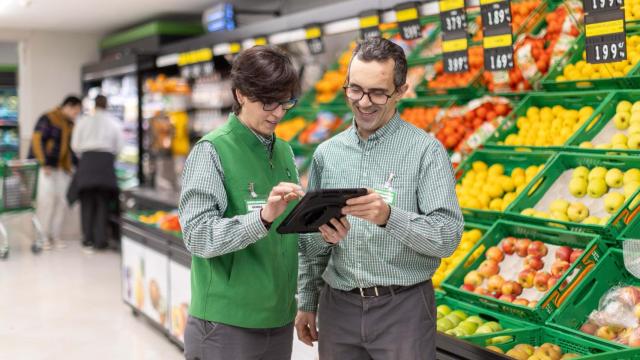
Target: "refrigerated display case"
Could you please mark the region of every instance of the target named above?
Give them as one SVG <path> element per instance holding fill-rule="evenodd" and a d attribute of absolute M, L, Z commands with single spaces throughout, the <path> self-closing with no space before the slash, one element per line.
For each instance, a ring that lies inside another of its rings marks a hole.
<path fill-rule="evenodd" d="M 0 155 L 3 159 L 7 160 L 15 158 L 19 152 L 18 112 L 18 103 L 16 71 L 16 67 L 0 66 Z"/>

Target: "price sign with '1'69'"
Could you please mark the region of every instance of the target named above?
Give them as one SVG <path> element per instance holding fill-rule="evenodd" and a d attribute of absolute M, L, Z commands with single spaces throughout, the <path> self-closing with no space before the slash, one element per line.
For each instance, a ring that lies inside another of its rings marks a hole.
<path fill-rule="evenodd" d="M 618 9 L 592 14 L 585 15 L 585 32 L 586 36 L 585 43 L 586 59 L 588 63 L 605 63 L 621 61 L 627 59 L 626 39 L 626 35 L 623 10 Z"/>

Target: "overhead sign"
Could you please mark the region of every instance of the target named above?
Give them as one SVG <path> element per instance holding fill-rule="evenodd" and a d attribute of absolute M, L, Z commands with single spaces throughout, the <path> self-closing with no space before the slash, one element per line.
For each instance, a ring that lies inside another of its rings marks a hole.
<path fill-rule="evenodd" d="M 379 28 L 380 22 L 380 11 L 376 10 L 372 10 L 361 13 L 359 18 L 361 38 L 364 39 L 368 39 L 374 37 L 381 37 L 381 32 Z"/>
<path fill-rule="evenodd" d="M 585 15 L 585 45 L 586 59 L 588 63 L 608 63 L 621 61 L 627 59 L 626 35 L 624 11 L 620 9 L 615 9 L 611 10 L 604 10 Z"/>
<path fill-rule="evenodd" d="M 305 36 L 306 40 L 310 53 L 314 55 L 323 53 L 325 50 L 325 48 L 322 36 L 323 35 L 321 26 L 316 24 L 317 25 L 310 25 L 305 28 Z"/>

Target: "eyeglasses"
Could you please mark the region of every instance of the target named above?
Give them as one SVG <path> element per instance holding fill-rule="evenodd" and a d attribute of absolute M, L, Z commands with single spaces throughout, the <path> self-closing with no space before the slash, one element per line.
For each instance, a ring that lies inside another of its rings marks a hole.
<path fill-rule="evenodd" d="M 358 87 L 348 86 L 343 87 L 343 88 L 348 99 L 355 102 L 359 101 L 366 95 L 368 96 L 369 100 L 372 104 L 379 105 L 385 105 L 391 97 L 395 94 L 395 90 L 389 95 L 379 90 L 369 91 L 371 92 L 366 92 L 362 89 Z"/>
<path fill-rule="evenodd" d="M 288 100 L 280 102 L 276 102 L 265 104 L 267 103 L 263 103 L 263 110 L 266 111 L 273 111 L 277 109 L 280 106 L 286 111 L 291 109 L 296 105 L 298 100 L 295 98 L 293 98 Z"/>

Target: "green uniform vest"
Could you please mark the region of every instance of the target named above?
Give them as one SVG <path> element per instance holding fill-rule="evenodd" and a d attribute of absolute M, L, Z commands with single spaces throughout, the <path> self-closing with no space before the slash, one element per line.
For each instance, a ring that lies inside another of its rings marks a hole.
<path fill-rule="evenodd" d="M 298 235 L 279 235 L 276 230 L 288 211 L 273 223 L 268 235 L 242 250 L 209 259 L 193 256 L 191 270 L 191 298 L 190 314 L 197 318 L 245 328 L 272 328 L 287 325 L 294 320 L 296 309 L 295 297 L 298 265 L 297 250 Z M 207 135 L 200 140 L 212 143 L 220 159 L 224 175 L 224 185 L 228 202 L 224 217 L 229 218 L 248 213 L 247 201 L 250 197 L 249 184 L 254 183 L 254 191 L 265 200 L 271 189 L 281 182 L 298 183 L 297 173 L 290 146 L 280 139 L 276 139 L 271 157 L 254 133 L 241 123 L 233 113 L 225 125 Z"/>

